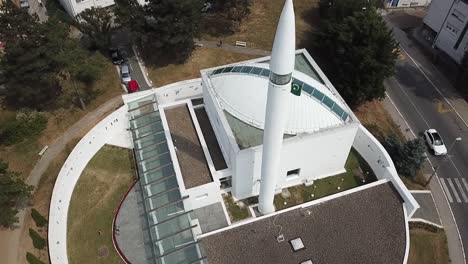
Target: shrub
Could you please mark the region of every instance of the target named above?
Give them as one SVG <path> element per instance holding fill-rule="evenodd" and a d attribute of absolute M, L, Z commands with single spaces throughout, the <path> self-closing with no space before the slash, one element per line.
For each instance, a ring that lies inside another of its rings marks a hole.
<path fill-rule="evenodd" d="M 39 235 L 36 231 L 30 228 L 29 230 L 29 234 L 33 242 L 34 247 L 40 250 L 44 249 L 46 245 L 46 240 Z"/>
<path fill-rule="evenodd" d="M 43 216 L 35 209 L 33 208 L 31 211 L 31 216 L 33 219 L 37 227 L 44 227 L 47 223 L 47 219 Z"/>
<path fill-rule="evenodd" d="M 0 143 L 6 145 L 10 145 L 21 142 L 25 139 L 38 135 L 46 128 L 47 122 L 47 118 L 42 114 L 38 112 L 34 111 L 20 111 L 17 115 L 15 120 L 11 122 L 6 123 L 3 127 L 0 132 Z"/>
<path fill-rule="evenodd" d="M 398 172 L 403 175 L 409 177 L 414 177 L 423 164 L 425 158 L 424 154 L 425 148 L 423 143 L 421 139 L 415 139 L 402 143 L 393 135 L 388 137 L 384 139 L 383 145 L 388 152 L 392 159 Z"/>
<path fill-rule="evenodd" d="M 26 258 L 28 262 L 28 263 L 33 264 L 46 264 L 38 258 L 36 256 L 29 252 L 26 253 Z"/>

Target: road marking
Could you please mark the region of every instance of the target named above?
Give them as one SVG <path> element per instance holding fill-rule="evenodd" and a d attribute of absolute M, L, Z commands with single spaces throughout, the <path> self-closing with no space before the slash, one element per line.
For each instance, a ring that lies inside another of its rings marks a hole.
<path fill-rule="evenodd" d="M 417 138 L 416 134 L 414 132 L 411 128 L 409 124 L 397 107 L 396 105 L 391 98 L 387 92 L 385 92 L 386 95 L 390 102 L 396 110 L 400 116 L 403 120 L 409 130 L 414 137 Z"/>
<path fill-rule="evenodd" d="M 459 203 L 461 203 L 461 200 L 459 196 L 457 191 L 456 190 L 454 185 L 451 179 L 452 178 L 447 178 L 447 180 L 452 190 L 456 200 Z"/>
<path fill-rule="evenodd" d="M 434 99 L 435 102 L 437 103 L 438 109 L 437 111 L 440 113 L 454 112 L 453 111 L 453 109 L 449 108 L 444 108 L 444 102 L 438 99 Z"/>
<path fill-rule="evenodd" d="M 392 77 L 392 79 L 396 82 L 398 86 L 402 91 L 408 99 L 417 112 L 421 118 L 426 124 L 429 129 L 430 127 L 430 126 L 427 121 L 426 121 L 421 113 L 415 104 L 410 98 L 406 92 L 403 88 L 399 83 L 395 77 Z"/>
<path fill-rule="evenodd" d="M 468 202 L 468 198 L 464 191 L 460 182 L 458 178 L 455 178 L 454 180 L 457 186 L 461 193 L 463 199 L 466 204 Z"/>
<path fill-rule="evenodd" d="M 455 164 L 451 158 L 449 154 L 448 158 L 451 162 L 453 166 L 456 170 L 458 174 L 462 179 L 463 177 L 460 172 L 458 168 L 457 168 Z"/>
<path fill-rule="evenodd" d="M 465 125 L 467 128 L 468 126 L 468 124 L 462 117 L 450 102 L 442 93 L 422 69 L 421 67 L 404 48 L 400 46 L 400 47 L 408 56 L 416 66 L 419 70 L 425 77 L 434 88 L 444 99 L 462 121 Z"/>
<path fill-rule="evenodd" d="M 439 178 L 441 184 L 445 192 L 446 196 L 450 203 L 453 203 L 453 199 L 445 182 L 444 178 Z"/>

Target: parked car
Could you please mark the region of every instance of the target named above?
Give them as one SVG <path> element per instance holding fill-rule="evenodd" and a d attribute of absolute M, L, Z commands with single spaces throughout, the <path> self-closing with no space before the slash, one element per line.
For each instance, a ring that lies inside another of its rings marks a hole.
<path fill-rule="evenodd" d="M 424 130 L 424 135 L 427 145 L 428 143 L 429 148 L 431 148 L 436 156 L 442 155 L 446 155 L 447 153 L 447 149 L 439 133 L 434 129 L 429 129 L 425 131 Z"/>
<path fill-rule="evenodd" d="M 124 62 L 124 58 L 123 53 L 120 49 L 110 49 L 110 53 L 113 64 L 118 65 L 122 64 Z"/>
<path fill-rule="evenodd" d="M 125 63 L 123 63 L 122 65 L 121 63 L 120 70 L 122 83 L 127 83 L 131 81 L 131 68 L 129 64 Z"/>
<path fill-rule="evenodd" d="M 127 83 L 127 89 L 128 93 L 131 93 L 139 91 L 140 89 L 138 82 L 136 80 L 132 80 Z"/>
<path fill-rule="evenodd" d="M 20 0 L 20 7 L 23 8 L 27 9 L 29 8 L 29 4 L 28 0 Z"/>

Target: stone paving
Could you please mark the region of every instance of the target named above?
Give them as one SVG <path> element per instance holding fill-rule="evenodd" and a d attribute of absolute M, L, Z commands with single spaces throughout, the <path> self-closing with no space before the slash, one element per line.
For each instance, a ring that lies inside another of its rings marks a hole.
<path fill-rule="evenodd" d="M 419 203 L 420 207 L 412 217 L 412 219 L 422 219 L 428 221 L 437 225 L 442 226 L 442 224 L 437 210 L 432 196 L 432 193 L 428 191 L 429 192 L 412 192 L 412 194 L 417 201 Z"/>

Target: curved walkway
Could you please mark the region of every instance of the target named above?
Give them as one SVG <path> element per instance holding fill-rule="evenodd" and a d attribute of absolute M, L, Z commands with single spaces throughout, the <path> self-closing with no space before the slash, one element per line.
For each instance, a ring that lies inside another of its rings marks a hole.
<path fill-rule="evenodd" d="M 272 53 L 269 51 L 257 49 L 246 47 L 237 46 L 223 43 L 220 47 L 218 42 L 195 39 L 195 45 L 200 47 L 213 48 L 221 49 L 226 50 L 231 52 L 247 54 L 252 55 L 264 56 L 268 56 Z"/>
<path fill-rule="evenodd" d="M 106 113 L 122 104 L 122 97 L 119 95 L 99 107 L 82 118 L 68 129 L 59 137 L 54 142 L 50 144 L 48 149 L 39 160 L 34 167 L 26 180 L 26 183 L 35 187 L 37 186 L 42 176 L 49 166 L 52 161 L 64 150 L 67 144 L 71 142 L 74 138 L 78 137 L 89 124 L 96 120 L 100 120 Z M 20 237 L 23 229 L 24 218 L 28 209 L 23 209 L 18 215 L 19 219 L 18 228 L 11 230 L 4 230 L 0 231 L 0 254 L 4 263 L 18 263 L 18 258 L 23 256 L 24 252 L 18 252 L 19 248 Z"/>

